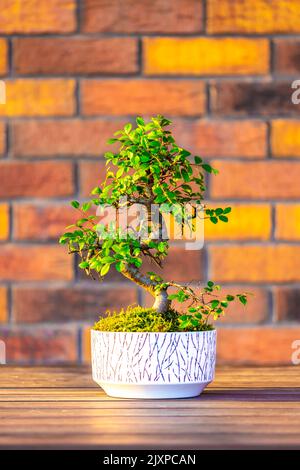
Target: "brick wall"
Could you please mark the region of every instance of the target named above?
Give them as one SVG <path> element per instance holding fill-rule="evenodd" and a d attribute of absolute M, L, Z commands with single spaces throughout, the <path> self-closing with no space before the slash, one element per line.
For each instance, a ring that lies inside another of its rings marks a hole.
<path fill-rule="evenodd" d="M 230 203 L 233 208 L 231 224 L 207 228 L 205 249 L 200 252 L 185 252 L 180 245 L 173 246 L 165 273 L 182 280 L 212 278 L 223 283 L 229 291 L 248 289 L 255 294 L 247 309 L 233 308 L 219 328 L 219 361 L 227 363 L 290 363 L 292 341 L 300 338 L 300 107 L 291 103 L 291 82 L 300 76 L 300 12 L 298 0 L 141 0 L 0 0 L 0 74 L 6 83 L 8 104 L 0 106 L 0 337 L 6 340 L 8 363 L 51 363 L 84 361 L 88 358 L 88 326 L 108 307 L 115 308 L 139 301 L 146 304 L 150 301 L 118 275 L 110 275 L 109 280 L 101 285 L 86 279 L 77 271 L 76 264 L 57 243 L 57 238 L 65 226 L 73 220 L 74 212 L 67 202 L 74 198 L 84 198 L 103 174 L 102 154 L 106 149 L 105 141 L 118 128 L 138 114 L 148 115 L 162 113 L 173 119 L 178 142 L 210 160 L 220 169 L 220 175 L 209 182 L 208 197 L 215 203 Z"/>

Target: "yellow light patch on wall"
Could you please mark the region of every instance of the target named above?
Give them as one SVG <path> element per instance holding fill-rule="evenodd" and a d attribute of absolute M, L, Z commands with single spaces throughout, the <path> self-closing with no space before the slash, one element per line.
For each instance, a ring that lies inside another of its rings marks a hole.
<path fill-rule="evenodd" d="M 300 121 L 277 120 L 272 122 L 272 129 L 271 138 L 272 152 L 275 157 L 300 157 Z"/>
<path fill-rule="evenodd" d="M 144 38 L 144 44 L 145 63 L 144 70 L 147 75 L 166 74 L 170 75 L 175 74 L 190 75 L 209 74 L 217 75 L 236 74 L 240 75 L 247 74 L 263 74 L 268 72 L 269 68 L 269 48 L 268 41 L 264 39 L 255 40 L 246 38 Z"/>
<path fill-rule="evenodd" d="M 282 32 L 291 33 L 300 31 L 300 17 L 299 0 L 225 0 L 208 0 L 207 5 L 207 31 L 210 33 L 269 33 Z"/>
<path fill-rule="evenodd" d="M 74 96 L 75 84 L 74 80 L 69 79 L 65 80 L 61 79 L 19 79 L 6 81 L 6 103 L 0 106 L 0 116 L 49 116 L 56 115 L 60 116 L 73 115 L 75 108 Z"/>
<path fill-rule="evenodd" d="M 0 204 L 0 240 L 5 240 L 8 238 L 9 232 L 9 209 L 7 204 Z"/>
<path fill-rule="evenodd" d="M 213 208 L 231 206 L 232 210 L 228 215 L 229 223 L 220 222 L 214 224 L 207 219 L 205 220 L 205 240 L 249 240 L 253 239 L 262 240 L 267 240 L 270 238 L 271 230 L 271 207 L 267 204 L 237 204 L 219 203 L 221 204 L 211 206 L 210 204 L 208 208 Z"/>

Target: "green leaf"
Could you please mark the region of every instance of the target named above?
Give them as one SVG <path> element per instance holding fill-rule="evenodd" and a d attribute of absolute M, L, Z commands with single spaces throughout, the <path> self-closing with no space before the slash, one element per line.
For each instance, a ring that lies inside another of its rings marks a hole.
<path fill-rule="evenodd" d="M 108 263 L 110 264 L 114 262 L 116 260 L 113 257 L 109 256 L 104 256 L 106 257 L 102 258 L 101 259 L 102 264 L 106 264 Z"/>
<path fill-rule="evenodd" d="M 208 164 L 202 164 L 202 168 L 207 172 L 210 173 L 212 173 L 212 167 Z"/>
<path fill-rule="evenodd" d="M 191 313 L 193 313 L 197 312 L 197 309 L 193 307 L 191 307 L 187 310 Z"/>
<path fill-rule="evenodd" d="M 118 139 L 116 138 L 112 138 L 108 140 L 107 143 L 108 144 L 112 144 L 118 141 Z"/>
<path fill-rule="evenodd" d="M 100 275 L 103 276 L 104 276 L 109 272 L 110 268 L 110 264 L 106 264 L 101 268 Z"/>
<path fill-rule="evenodd" d="M 85 202 L 82 206 L 82 211 L 85 212 L 89 210 L 92 204 L 90 203 L 92 202 Z"/>
<path fill-rule="evenodd" d="M 219 221 L 220 220 L 224 222 L 228 222 L 228 217 L 223 215 L 220 215 L 219 217 Z"/>
<path fill-rule="evenodd" d="M 100 187 L 95 187 L 91 192 L 91 194 L 96 195 L 97 195 L 101 194 L 102 190 Z"/>
<path fill-rule="evenodd" d="M 223 214 L 227 214 L 231 212 L 232 208 L 231 207 L 227 207 L 223 210 Z"/>
<path fill-rule="evenodd" d="M 119 178 L 123 175 L 124 171 L 124 167 L 120 167 L 117 172 L 116 174 L 116 178 Z"/>
<path fill-rule="evenodd" d="M 144 118 L 138 117 L 137 116 L 136 121 L 137 125 L 140 126 L 144 126 L 145 124 L 144 120 L 142 119 Z"/>
<path fill-rule="evenodd" d="M 220 303 L 219 300 L 215 299 L 211 301 L 210 304 L 213 309 L 217 308 L 218 307 Z"/>
<path fill-rule="evenodd" d="M 188 172 L 184 169 L 181 170 L 181 175 L 185 182 L 189 182 L 190 180 L 190 178 Z"/>
<path fill-rule="evenodd" d="M 162 253 L 165 252 L 166 248 L 166 244 L 164 242 L 160 242 L 157 247 L 158 251 Z"/>
<path fill-rule="evenodd" d="M 196 164 L 201 164 L 202 163 L 202 159 L 198 156 L 196 156 L 195 155 L 194 160 Z"/>
<path fill-rule="evenodd" d="M 127 134 L 130 133 L 131 129 L 132 129 L 132 125 L 131 123 L 127 123 L 124 127 L 124 129 Z"/>
<path fill-rule="evenodd" d="M 213 287 L 214 286 L 214 282 L 212 281 L 208 281 L 207 284 L 209 287 Z"/>
<path fill-rule="evenodd" d="M 221 301 L 221 306 L 225 308 L 229 307 L 228 306 L 228 302 L 226 301 Z"/>
<path fill-rule="evenodd" d="M 226 297 L 227 301 L 231 302 L 232 301 L 236 298 L 232 295 L 227 295 Z"/>
<path fill-rule="evenodd" d="M 244 295 L 238 295 L 239 301 L 244 305 L 248 304 L 247 303 L 247 297 Z"/>
<path fill-rule="evenodd" d="M 218 222 L 218 218 L 216 217 L 210 217 L 210 221 L 214 224 L 217 224 Z"/>
<path fill-rule="evenodd" d="M 223 209 L 222 208 L 218 208 L 216 210 L 215 208 L 215 213 L 217 216 L 221 216 L 219 215 L 223 214 Z"/>
<path fill-rule="evenodd" d="M 77 209 L 80 207 L 80 203 L 76 200 L 75 200 L 71 202 L 71 206 Z"/>
<path fill-rule="evenodd" d="M 82 269 L 88 268 L 89 266 L 89 262 L 85 261 L 84 261 L 80 263 L 79 264 L 78 266 Z"/>

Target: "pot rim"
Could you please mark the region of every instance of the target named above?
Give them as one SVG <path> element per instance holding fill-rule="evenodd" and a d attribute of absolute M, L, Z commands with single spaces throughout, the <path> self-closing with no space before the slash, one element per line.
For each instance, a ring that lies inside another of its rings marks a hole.
<path fill-rule="evenodd" d="M 215 333 L 217 332 L 216 328 L 212 329 L 212 330 L 192 331 L 187 331 L 183 332 L 179 331 L 173 332 L 125 332 L 127 331 L 122 332 L 106 331 L 97 330 L 93 328 L 91 328 L 91 333 L 93 332 L 97 333 L 114 334 L 138 334 L 147 335 L 145 334 L 155 335 L 159 334 L 160 335 L 179 334 L 196 334 L 211 333 Z"/>

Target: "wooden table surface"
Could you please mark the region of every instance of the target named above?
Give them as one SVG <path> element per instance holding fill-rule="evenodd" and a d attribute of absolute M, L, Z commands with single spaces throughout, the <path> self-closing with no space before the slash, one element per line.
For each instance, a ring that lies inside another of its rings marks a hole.
<path fill-rule="evenodd" d="M 235 368 L 225 367 L 217 370 L 215 380 L 199 398 L 173 400 L 124 400 L 107 397 L 99 387 L 92 382 L 89 367 L 18 367 L 0 366 L 0 448 L 49 448 L 148 449 L 274 448 L 300 448 L 300 366 L 265 368 Z"/>

